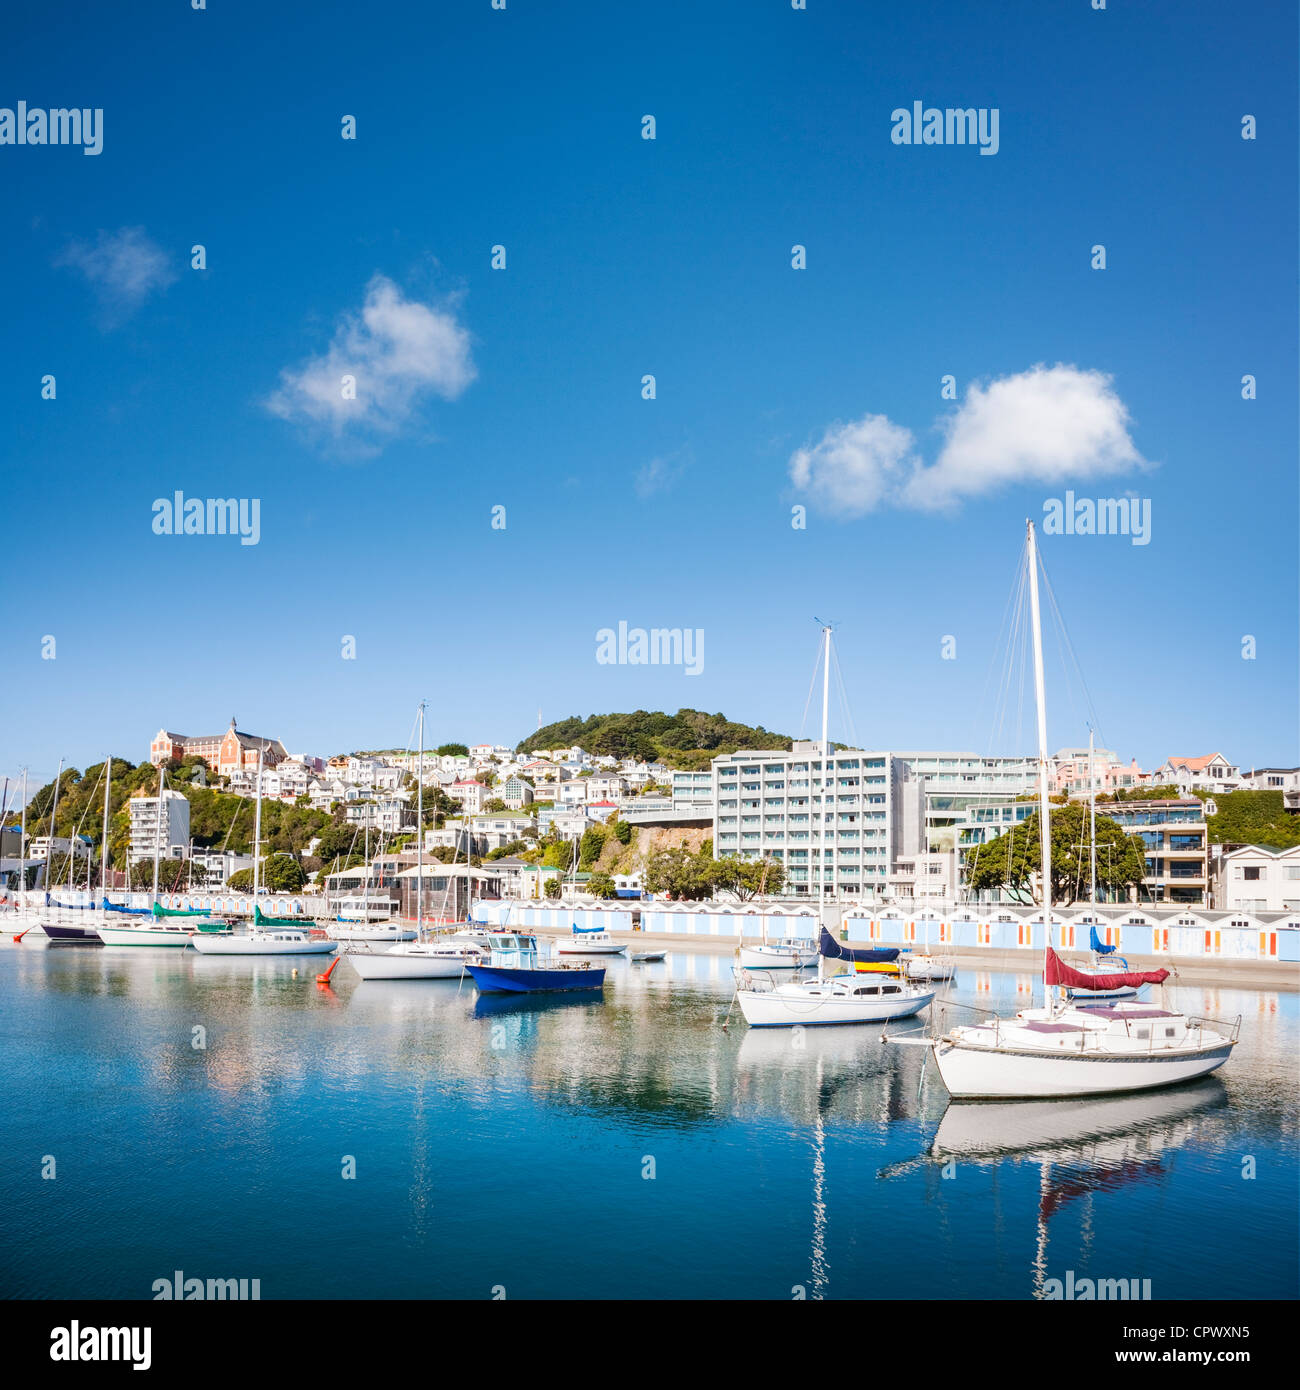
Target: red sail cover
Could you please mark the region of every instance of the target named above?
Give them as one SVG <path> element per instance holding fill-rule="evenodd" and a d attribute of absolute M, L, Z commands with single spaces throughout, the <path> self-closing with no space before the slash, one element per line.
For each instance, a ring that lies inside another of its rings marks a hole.
<path fill-rule="evenodd" d="M 1079 989 L 1107 989 L 1119 987 L 1136 987 L 1146 984 L 1161 984 L 1167 978 L 1170 972 L 1164 969 L 1146 972 L 1132 972 L 1108 974 L 1086 974 L 1073 969 L 1062 961 L 1053 949 L 1048 948 L 1044 982 L 1049 986 L 1062 986 Z"/>

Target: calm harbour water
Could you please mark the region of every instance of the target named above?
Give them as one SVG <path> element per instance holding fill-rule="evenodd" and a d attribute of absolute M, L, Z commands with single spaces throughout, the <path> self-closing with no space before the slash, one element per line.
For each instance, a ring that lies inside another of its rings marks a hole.
<path fill-rule="evenodd" d="M 1241 1046 L 1217 1077 L 1189 1088 L 1106 1101 L 952 1107 L 923 1048 L 880 1045 L 878 1027 L 845 1028 L 749 1032 L 737 1010 L 727 1033 L 720 1026 L 731 996 L 730 956 L 676 950 L 665 964 L 612 963 L 602 999 L 481 1000 L 468 982 L 360 982 L 344 962 L 326 991 L 314 983 L 319 961 L 220 959 L 172 949 L 57 947 L 0 945 L 0 1021 L 4 1062 L 3 1151 L 8 1182 L 0 1220 L 0 1297 L 149 1298 L 162 1277 L 259 1278 L 262 1298 L 548 1298 L 833 1299 L 1035 1298 L 1047 1277 L 1151 1279 L 1153 1298 L 1292 1298 L 1298 1287 L 1295 1068 L 1300 1037 L 1300 995 L 1231 987 L 1184 987 L 1175 998 L 1187 1011 L 1243 1020 Z M 1008 1010 L 1030 999 L 1031 975 L 969 968 L 940 992 Z M 55 1180 L 41 1178 L 46 1154 L 57 1162 Z"/>

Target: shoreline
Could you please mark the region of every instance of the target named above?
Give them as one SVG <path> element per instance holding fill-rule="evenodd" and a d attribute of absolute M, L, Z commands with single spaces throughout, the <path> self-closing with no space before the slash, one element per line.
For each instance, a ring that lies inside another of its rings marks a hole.
<path fill-rule="evenodd" d="M 1225 957 L 1125 955 L 1134 971 L 1170 969 L 1172 987 L 1188 984 L 1231 984 L 1300 992 L 1300 964 L 1280 961 L 1263 961 Z M 958 966 L 1015 969 L 1027 974 L 1041 975 L 1042 952 L 1026 948 L 964 947 L 951 953 L 937 951 L 933 954 L 951 954 Z M 643 943 L 713 955 L 734 954 L 740 943 L 738 937 L 689 935 L 679 933 L 629 932 L 611 931 L 610 936 L 624 945 Z M 565 933 L 533 928 L 535 935 L 553 942 L 566 937 Z M 1085 951 L 1060 952 L 1067 964 L 1090 955 Z M 907 949 L 903 943 L 882 941 L 870 943 L 873 947 Z"/>

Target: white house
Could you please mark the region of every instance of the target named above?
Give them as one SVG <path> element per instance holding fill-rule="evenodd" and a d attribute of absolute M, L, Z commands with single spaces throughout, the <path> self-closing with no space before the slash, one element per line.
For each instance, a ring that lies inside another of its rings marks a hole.
<path fill-rule="evenodd" d="M 1199 790 L 1227 792 L 1236 789 L 1240 782 L 1240 768 L 1231 764 L 1221 753 L 1216 753 L 1195 757 L 1170 757 L 1152 777 L 1155 785 L 1176 785 L 1182 797 Z"/>
<path fill-rule="evenodd" d="M 447 795 L 453 799 L 460 801 L 466 812 L 471 815 L 480 813 L 488 796 L 489 789 L 482 783 L 475 781 L 463 781 L 457 780 L 445 788 Z"/>
<path fill-rule="evenodd" d="M 1247 845 L 1224 854 L 1220 860 L 1215 896 L 1215 907 L 1227 910 L 1282 912 L 1300 908 L 1300 846 L 1283 849 L 1254 845 Z"/>

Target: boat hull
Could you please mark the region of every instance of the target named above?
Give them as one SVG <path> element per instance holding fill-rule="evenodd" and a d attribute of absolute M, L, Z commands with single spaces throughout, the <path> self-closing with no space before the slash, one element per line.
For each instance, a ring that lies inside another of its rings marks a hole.
<path fill-rule="evenodd" d="M 380 953 L 348 952 L 344 957 L 363 980 L 444 979 L 459 979 L 465 974 L 466 962 L 462 957 L 396 954 L 385 951 Z"/>
<path fill-rule="evenodd" d="M 1227 1038 L 1219 1045 L 1160 1053 L 1093 1055 L 1037 1053 L 1030 1049 L 997 1048 L 957 1044 L 941 1039 L 935 1046 L 935 1056 L 941 1078 L 953 1099 L 1048 1099 L 1130 1092 L 1177 1084 L 1208 1075 L 1228 1061 L 1235 1043 Z"/>
<path fill-rule="evenodd" d="M 104 943 L 96 928 L 74 926 L 66 926 L 43 922 L 39 925 L 47 938 L 54 942 L 99 945 Z"/>
<path fill-rule="evenodd" d="M 786 994 L 779 989 L 771 991 L 738 991 L 736 996 L 747 1023 L 752 1027 L 775 1027 L 848 1025 L 873 1023 L 915 1016 L 935 998 L 933 991 L 924 991 L 911 996 L 861 997 L 842 995 L 813 996 Z"/>
<path fill-rule="evenodd" d="M 307 938 L 300 942 L 275 941 L 263 942 L 236 935 L 228 936 L 196 936 L 190 942 L 200 954 L 230 956 L 293 956 L 331 954 L 337 949 L 337 944 L 329 940 Z"/>
<path fill-rule="evenodd" d="M 938 982 L 951 980 L 956 972 L 954 964 L 950 961 L 924 957 L 917 957 L 909 960 L 906 967 L 906 975 L 909 980 L 921 982 Z"/>
<path fill-rule="evenodd" d="M 102 925 L 97 930 L 104 944 L 118 946 L 157 946 L 184 949 L 190 946 L 192 928 L 132 927 L 117 927 Z"/>
<path fill-rule="evenodd" d="M 468 964 L 466 968 L 473 978 L 479 990 L 488 993 L 524 993 L 596 990 L 603 988 L 606 971 L 605 967 L 563 969 L 529 968 Z"/>
<path fill-rule="evenodd" d="M 391 944 L 415 940 L 418 934 L 415 930 L 386 924 L 372 927 L 362 923 L 339 922 L 325 925 L 331 939 L 340 942 L 357 942 Z"/>
<path fill-rule="evenodd" d="M 795 951 L 758 947 L 742 947 L 739 954 L 739 965 L 746 970 L 793 970 L 810 967 L 818 961 L 818 951 L 814 948 Z"/>

